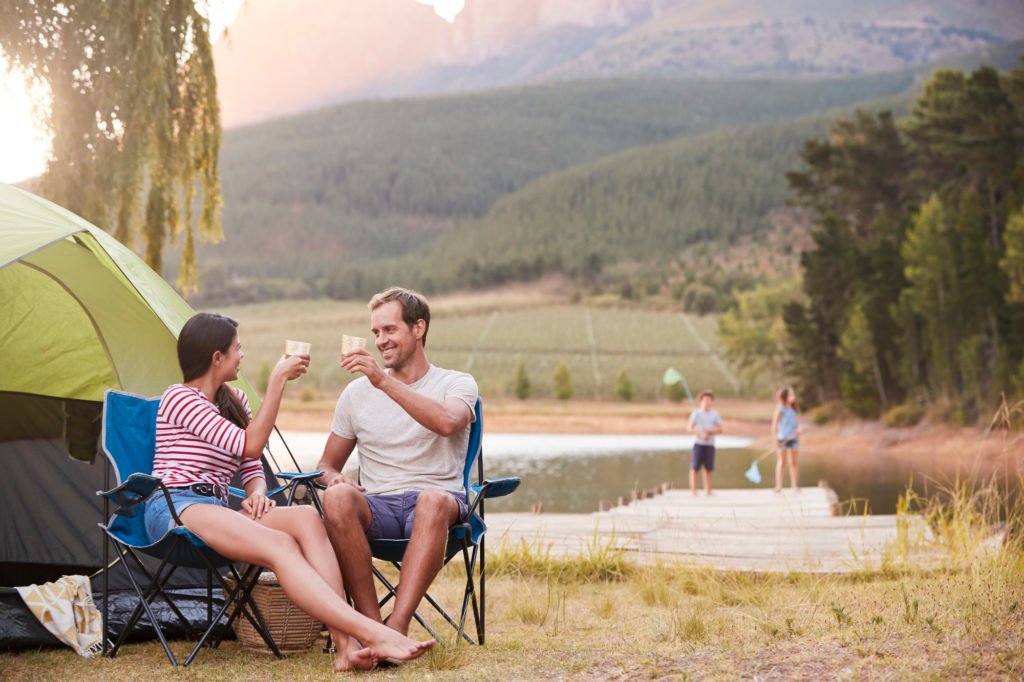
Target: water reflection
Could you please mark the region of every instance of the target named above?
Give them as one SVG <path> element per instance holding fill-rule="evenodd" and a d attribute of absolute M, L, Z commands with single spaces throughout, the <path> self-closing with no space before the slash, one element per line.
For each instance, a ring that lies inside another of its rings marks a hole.
<path fill-rule="evenodd" d="M 601 499 L 614 501 L 620 496 L 628 496 L 632 488 L 649 489 L 668 481 L 675 488 L 687 488 L 692 438 L 683 436 L 621 436 L 556 434 L 485 434 L 484 447 L 487 477 L 520 476 L 524 482 L 515 495 L 487 502 L 488 511 L 529 511 L 536 502 L 547 512 L 583 513 L 596 511 Z M 869 462 L 860 454 L 801 452 L 800 480 L 805 487 L 825 480 L 843 501 L 862 511 L 865 504 L 875 514 L 894 513 L 898 499 L 912 479 L 919 493 L 927 480 L 949 481 L 949 475 L 940 471 L 920 471 L 893 457 L 872 455 Z M 774 455 L 759 463 L 763 483 L 755 487 L 743 474 L 761 452 L 749 448 L 749 439 L 720 436 L 713 482 L 715 488 L 770 488 L 774 483 Z M 285 435 L 303 470 L 314 468 L 326 440 L 326 434 L 294 432 Z M 345 470 L 354 474 L 356 457 Z M 289 458 L 279 456 L 282 467 Z M 275 451 L 280 455 L 284 450 L 278 445 Z"/>

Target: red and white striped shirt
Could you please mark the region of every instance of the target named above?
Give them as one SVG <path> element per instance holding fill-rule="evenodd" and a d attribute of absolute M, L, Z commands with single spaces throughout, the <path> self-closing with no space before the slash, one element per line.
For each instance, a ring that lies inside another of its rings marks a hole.
<path fill-rule="evenodd" d="M 169 386 L 161 398 L 156 421 L 156 443 L 153 473 L 169 486 L 189 485 L 200 482 L 213 483 L 225 492 L 235 473 L 240 471 L 242 486 L 263 475 L 262 459 L 242 459 L 246 443 L 245 431 L 221 415 L 218 406 L 197 389 L 181 384 Z M 247 413 L 251 416 L 251 407 L 243 391 L 235 389 Z"/>

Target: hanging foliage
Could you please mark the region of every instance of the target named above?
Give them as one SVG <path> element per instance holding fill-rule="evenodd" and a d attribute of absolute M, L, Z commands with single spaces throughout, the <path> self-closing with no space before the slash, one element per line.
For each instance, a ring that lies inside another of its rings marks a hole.
<path fill-rule="evenodd" d="M 220 219 L 221 198 L 217 164 L 221 138 L 215 74 L 207 19 L 193 0 L 98 0 L 87 2 L 59 2 L 52 0 L 24 0 L 0 5 L 0 47 L 12 65 L 49 89 L 53 101 L 48 111 L 39 112 L 54 139 L 51 157 L 37 188 L 41 194 L 109 230 L 123 242 L 141 249 L 148 264 L 160 273 L 165 244 L 182 243 L 178 287 L 187 292 L 196 290 L 195 240 L 218 241 L 222 238 Z"/>

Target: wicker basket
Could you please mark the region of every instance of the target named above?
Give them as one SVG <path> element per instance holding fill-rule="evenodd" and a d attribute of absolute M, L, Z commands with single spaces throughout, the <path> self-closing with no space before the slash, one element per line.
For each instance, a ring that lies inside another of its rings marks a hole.
<path fill-rule="evenodd" d="M 276 645 L 282 653 L 295 653 L 309 650 L 321 633 L 322 625 L 294 604 L 285 594 L 280 586 L 274 573 L 266 571 L 261 574 L 258 584 L 252 590 L 252 599 L 261 614 Z M 263 639 L 245 616 L 241 614 L 233 621 L 233 628 L 238 639 L 245 648 L 267 652 L 270 651 Z M 234 588 L 234 581 L 228 578 L 229 585 Z"/>

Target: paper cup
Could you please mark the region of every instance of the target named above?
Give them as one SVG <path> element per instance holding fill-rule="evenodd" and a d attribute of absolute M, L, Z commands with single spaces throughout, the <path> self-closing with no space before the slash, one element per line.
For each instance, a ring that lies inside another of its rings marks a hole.
<path fill-rule="evenodd" d="M 285 345 L 285 356 L 298 355 L 310 355 L 311 343 L 292 340 L 286 340 Z"/>
<path fill-rule="evenodd" d="M 347 335 L 343 334 L 342 339 L 341 354 L 344 356 L 355 351 L 365 349 L 367 343 L 367 339 L 362 337 Z"/>

